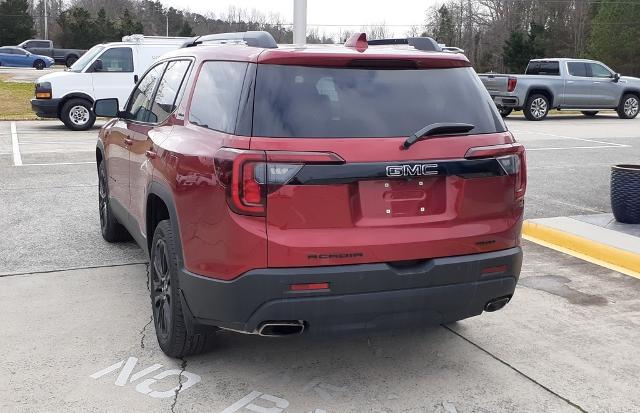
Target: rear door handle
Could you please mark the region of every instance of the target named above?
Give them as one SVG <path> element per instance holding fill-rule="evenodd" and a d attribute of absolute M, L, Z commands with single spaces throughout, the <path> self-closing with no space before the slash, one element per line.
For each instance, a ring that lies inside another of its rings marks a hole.
<path fill-rule="evenodd" d="M 128 146 L 129 146 L 133 145 L 134 141 L 130 138 L 128 137 L 124 139 L 124 144 Z"/>
<path fill-rule="evenodd" d="M 155 159 L 157 157 L 157 153 L 156 152 L 151 150 L 147 150 L 145 153 L 145 156 L 150 159 Z"/>

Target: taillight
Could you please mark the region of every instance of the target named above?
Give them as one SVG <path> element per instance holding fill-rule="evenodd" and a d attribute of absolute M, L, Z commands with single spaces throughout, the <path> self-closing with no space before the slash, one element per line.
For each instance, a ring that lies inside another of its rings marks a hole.
<path fill-rule="evenodd" d="M 264 151 L 254 151 L 229 148 L 222 148 L 215 153 L 214 161 L 215 173 L 218 183 L 226 189 L 228 205 L 233 211 L 241 214 L 250 215 L 263 216 L 265 212 L 265 202 L 261 187 L 255 174 L 255 165 L 265 162 L 266 156 Z"/>
<path fill-rule="evenodd" d="M 513 92 L 515 89 L 517 85 L 517 78 L 513 77 L 509 77 L 508 79 L 507 90 L 509 92 Z"/>
<path fill-rule="evenodd" d="M 517 143 L 507 144 L 470 148 L 464 157 L 468 159 L 489 158 L 496 158 L 506 175 L 510 175 L 515 176 L 515 199 L 519 200 L 523 199 L 526 191 L 526 155 L 524 145 Z"/>
<path fill-rule="evenodd" d="M 222 148 L 216 152 L 214 159 L 215 173 L 218 183 L 226 189 L 228 205 L 234 212 L 246 215 L 265 216 L 266 198 L 268 194 L 289 183 L 302 168 L 306 164 L 335 164 L 344 163 L 343 159 L 332 153 L 310 152 L 257 151 L 228 148 Z"/>

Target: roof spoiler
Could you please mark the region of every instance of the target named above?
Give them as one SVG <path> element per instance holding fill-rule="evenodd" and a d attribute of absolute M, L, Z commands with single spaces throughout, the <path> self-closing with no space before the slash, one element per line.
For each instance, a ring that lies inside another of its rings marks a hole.
<path fill-rule="evenodd" d="M 418 50 L 427 51 L 432 51 L 441 52 L 442 49 L 438 43 L 431 37 L 417 37 L 401 38 L 387 39 L 367 40 L 366 33 L 356 33 L 346 41 L 345 46 L 348 47 L 352 47 L 363 50 L 369 47 L 367 46 L 382 45 L 408 45 L 413 47 Z"/>
<path fill-rule="evenodd" d="M 245 44 L 252 47 L 268 48 L 272 49 L 277 47 L 277 43 L 271 34 L 265 31 L 249 31 L 245 32 L 236 32 L 212 34 L 194 37 L 185 42 L 182 46 L 184 48 L 197 46 L 206 43 L 238 43 Z"/>

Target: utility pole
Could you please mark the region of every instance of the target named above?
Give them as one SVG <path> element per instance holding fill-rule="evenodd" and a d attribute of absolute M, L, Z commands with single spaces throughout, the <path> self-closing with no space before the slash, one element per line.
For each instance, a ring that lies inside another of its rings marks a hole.
<path fill-rule="evenodd" d="M 47 40 L 48 40 L 48 15 L 47 4 L 47 0 L 43 0 L 44 8 L 44 39 Z"/>
<path fill-rule="evenodd" d="M 294 0 L 294 13 L 293 44 L 306 44 L 307 13 L 307 0 Z"/>
<path fill-rule="evenodd" d="M 169 23 L 168 14 L 167 12 L 166 19 L 166 37 L 169 37 Z"/>

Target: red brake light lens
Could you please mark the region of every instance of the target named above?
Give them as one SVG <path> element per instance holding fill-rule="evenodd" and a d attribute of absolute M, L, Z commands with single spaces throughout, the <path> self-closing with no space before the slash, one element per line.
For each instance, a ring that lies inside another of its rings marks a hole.
<path fill-rule="evenodd" d="M 305 164 L 337 164 L 344 163 L 343 159 L 333 153 L 313 152 L 257 151 L 228 148 L 221 148 L 216 153 L 214 159 L 215 175 L 219 184 L 226 189 L 227 197 L 227 203 L 234 212 L 245 215 L 264 216 L 267 195 L 290 182 Z"/>
<path fill-rule="evenodd" d="M 513 92 L 515 89 L 517 85 L 517 78 L 513 77 L 509 77 L 508 79 L 507 90 L 509 92 Z"/>

